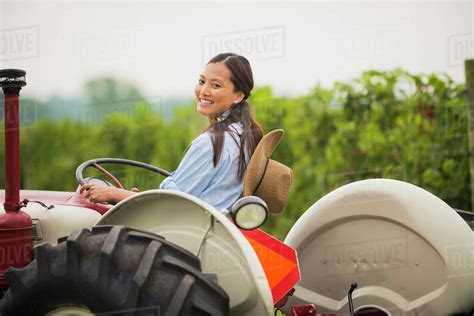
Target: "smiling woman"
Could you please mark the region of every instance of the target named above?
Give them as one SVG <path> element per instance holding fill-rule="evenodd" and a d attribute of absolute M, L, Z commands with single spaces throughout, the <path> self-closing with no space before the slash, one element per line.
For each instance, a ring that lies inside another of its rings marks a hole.
<path fill-rule="evenodd" d="M 244 93 L 241 91 L 235 91 L 234 85 L 230 79 L 231 75 L 230 71 L 224 63 L 220 62 L 216 63 L 209 63 L 206 67 L 197 84 L 195 89 L 197 108 L 198 112 L 202 115 L 208 116 L 212 120 L 231 108 L 231 106 L 240 103 L 244 97 Z"/>
<path fill-rule="evenodd" d="M 210 60 L 200 75 L 195 91 L 197 112 L 209 118 L 209 125 L 205 133 L 196 138 L 175 172 L 161 183 L 160 188 L 177 190 L 186 192 L 198 197 L 219 209 L 227 208 L 242 195 L 243 179 L 248 162 L 263 134 L 262 130 L 259 125 L 254 119 L 249 105 L 247 101 L 253 87 L 253 76 L 250 64 L 245 57 L 230 53 L 216 55 Z"/>
<path fill-rule="evenodd" d="M 194 140 L 176 170 L 160 184 L 160 189 L 170 189 L 188 193 L 197 197 L 219 209 L 230 207 L 242 195 L 243 187 L 243 179 L 248 162 L 263 134 L 262 129 L 253 117 L 251 109 L 247 100 L 253 88 L 253 76 L 250 64 L 245 57 L 231 53 L 224 53 L 213 57 L 206 65 L 195 88 L 196 107 L 199 114 L 208 117 L 209 124 L 206 130 Z M 92 184 L 87 184 L 83 186 L 87 198 L 94 202 L 117 202 L 135 193 L 131 191 L 110 187 L 102 187 Z"/>

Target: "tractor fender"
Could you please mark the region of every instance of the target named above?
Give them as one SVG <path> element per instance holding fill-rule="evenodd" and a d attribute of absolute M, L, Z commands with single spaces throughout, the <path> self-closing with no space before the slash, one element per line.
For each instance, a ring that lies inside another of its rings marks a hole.
<path fill-rule="evenodd" d="M 40 236 L 41 240 L 34 240 L 34 244 L 37 244 L 45 242 L 55 246 L 57 243 L 57 239 L 69 235 L 72 231 L 83 228 L 91 228 L 93 225 L 101 216 L 97 211 L 83 207 L 59 204 L 53 204 L 51 209 L 36 203 L 31 202 L 21 210 L 30 215 L 33 220 L 33 237 Z"/>
<path fill-rule="evenodd" d="M 474 265 L 473 231 L 449 205 L 429 192 L 407 182 L 385 179 L 371 179 L 348 184 L 326 195 L 310 207 L 293 225 L 284 242 L 298 251 L 302 279 L 289 303 L 295 304 L 314 303 L 322 310 L 342 312 L 348 310 L 347 292 L 352 282 L 356 281 L 359 286 L 353 293 L 355 311 L 367 308 L 374 308 L 396 315 L 443 315 L 457 313 L 468 313 L 473 309 Z"/>
<path fill-rule="evenodd" d="M 169 190 L 151 190 L 139 193 L 127 198 L 113 207 L 98 220 L 95 225 L 121 225 L 132 228 L 155 233 L 164 237 L 169 241 L 188 250 L 200 258 L 203 273 L 216 275 L 217 282 L 226 292 L 230 299 L 230 315 L 273 315 L 273 301 L 271 291 L 263 269 L 260 262 L 251 245 L 235 225 L 224 215 L 210 205 L 195 197 L 185 193 Z"/>

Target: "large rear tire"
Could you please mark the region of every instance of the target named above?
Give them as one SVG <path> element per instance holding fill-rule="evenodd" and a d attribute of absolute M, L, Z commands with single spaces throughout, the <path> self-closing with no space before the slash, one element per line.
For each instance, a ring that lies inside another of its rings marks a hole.
<path fill-rule="evenodd" d="M 120 226 L 97 226 L 89 230 L 84 229 L 73 233 L 54 248 L 46 243 L 35 248 L 35 260 L 23 269 L 9 269 L 5 275 L 11 287 L 0 302 L 0 315 L 43 315 L 58 308 L 69 306 L 84 308 L 96 313 L 131 315 L 227 315 L 229 310 L 229 298 L 221 287 L 201 273 L 200 260 L 188 251 L 169 242 L 160 236 Z"/>

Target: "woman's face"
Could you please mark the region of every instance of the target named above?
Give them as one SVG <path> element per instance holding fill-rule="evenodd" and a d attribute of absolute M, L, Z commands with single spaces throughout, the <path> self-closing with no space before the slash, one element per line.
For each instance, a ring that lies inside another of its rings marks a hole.
<path fill-rule="evenodd" d="M 207 64 L 202 74 L 200 75 L 198 83 L 195 88 L 196 104 L 198 112 L 202 115 L 208 116 L 210 119 L 218 116 L 230 108 L 234 104 L 236 104 L 243 100 L 244 94 L 241 92 L 234 92 L 234 86 L 230 79 L 231 74 L 226 65 L 222 62 Z"/>

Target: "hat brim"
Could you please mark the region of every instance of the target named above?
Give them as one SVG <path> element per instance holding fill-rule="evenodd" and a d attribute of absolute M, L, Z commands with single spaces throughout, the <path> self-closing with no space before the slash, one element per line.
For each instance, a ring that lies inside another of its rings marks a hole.
<path fill-rule="evenodd" d="M 277 146 L 280 142 L 282 138 L 284 133 L 283 129 L 276 129 L 264 135 L 258 144 L 248 164 L 244 179 L 243 190 L 243 196 L 253 195 L 254 192 L 261 180 L 267 163 L 267 158 L 269 158 Z"/>

